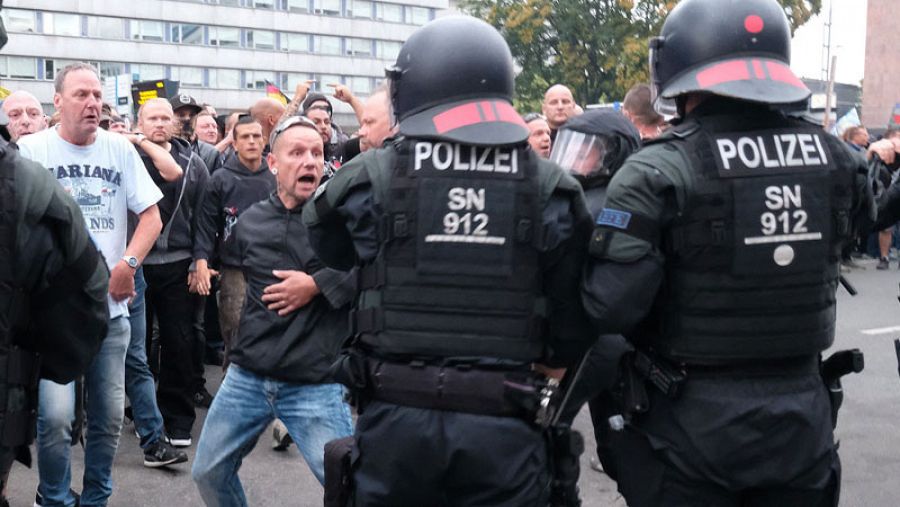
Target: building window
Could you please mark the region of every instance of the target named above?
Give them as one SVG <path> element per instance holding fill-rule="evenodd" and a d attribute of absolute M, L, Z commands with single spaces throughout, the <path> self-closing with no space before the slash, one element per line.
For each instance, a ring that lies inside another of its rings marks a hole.
<path fill-rule="evenodd" d="M 209 32 L 209 41 L 210 45 L 222 47 L 240 47 L 240 28 L 224 27 L 210 27 Z"/>
<path fill-rule="evenodd" d="M 241 0 L 207 0 L 207 3 L 218 4 L 223 6 L 227 6 L 240 7 L 241 5 Z"/>
<path fill-rule="evenodd" d="M 193 86 L 198 87 L 203 86 L 203 69 L 196 67 L 179 67 L 175 66 L 171 68 L 171 79 L 174 80 L 179 81 L 182 86 Z"/>
<path fill-rule="evenodd" d="M 376 41 L 376 56 L 379 58 L 389 60 L 396 60 L 402 45 L 400 42 L 394 41 L 380 41 Z"/>
<path fill-rule="evenodd" d="M 12 57 L 8 57 L 8 74 L 10 78 L 17 79 L 37 79 L 37 70 L 36 59 L 31 57 Z"/>
<path fill-rule="evenodd" d="M 226 89 L 241 89 L 241 78 L 239 70 L 227 69 L 209 69 L 209 84 L 211 88 Z"/>
<path fill-rule="evenodd" d="M 272 9 L 274 8 L 274 0 L 253 0 L 253 6 L 257 8 Z"/>
<path fill-rule="evenodd" d="M 320 54 L 331 55 L 341 55 L 341 40 L 339 37 L 325 36 L 317 36 L 314 37 L 315 45 L 315 52 Z"/>
<path fill-rule="evenodd" d="M 165 67 L 163 65 L 143 64 L 133 64 L 131 67 L 131 72 L 135 81 L 141 81 L 161 79 L 165 79 L 166 77 Z"/>
<path fill-rule="evenodd" d="M 407 6 L 406 11 L 406 24 L 423 25 L 430 21 L 430 12 L 428 8 L 418 7 L 411 7 Z"/>
<path fill-rule="evenodd" d="M 0 11 L 5 27 L 9 32 L 36 32 L 36 15 L 35 11 L 12 9 L 7 8 Z"/>
<path fill-rule="evenodd" d="M 340 75 L 319 75 L 317 83 L 315 83 L 316 91 L 323 92 L 327 91 L 332 90 L 331 85 L 344 83 L 343 82 Z"/>
<path fill-rule="evenodd" d="M 314 0 L 314 12 L 318 14 L 330 15 L 337 16 L 341 15 L 341 0 Z"/>
<path fill-rule="evenodd" d="M 349 37 L 347 47 L 347 54 L 354 56 L 372 56 L 372 41 L 368 39 L 350 38 Z"/>
<path fill-rule="evenodd" d="M 47 80 L 54 80 L 59 71 L 71 64 L 81 63 L 75 60 L 47 59 L 44 62 L 44 67 L 45 73 L 44 78 Z"/>
<path fill-rule="evenodd" d="M 286 94 L 292 94 L 294 90 L 296 90 L 297 85 L 313 78 L 309 74 L 293 73 L 284 73 L 283 75 L 282 88 Z"/>
<path fill-rule="evenodd" d="M 361 95 L 365 96 L 370 94 L 372 89 L 371 80 L 369 77 L 351 77 L 350 79 L 349 86 L 352 92 L 357 95 Z"/>
<path fill-rule="evenodd" d="M 287 0 L 287 9 L 289 12 L 302 13 L 307 13 L 310 11 L 309 0 Z"/>
<path fill-rule="evenodd" d="M 373 15 L 373 2 L 368 0 L 348 0 L 348 11 L 347 15 L 351 17 L 372 19 Z"/>
<path fill-rule="evenodd" d="M 378 2 L 376 5 L 376 19 L 390 22 L 403 23 L 403 9 L 401 5 Z"/>
<path fill-rule="evenodd" d="M 247 30 L 247 46 L 253 48 L 258 49 L 271 50 L 275 48 L 275 33 L 271 31 L 255 30 Z"/>
<path fill-rule="evenodd" d="M 125 67 L 125 63 L 111 62 L 99 62 L 97 65 L 100 74 L 102 78 L 113 77 L 126 74 Z"/>
<path fill-rule="evenodd" d="M 132 38 L 136 40 L 162 42 L 164 39 L 164 27 L 163 23 L 159 21 L 143 20 L 130 20 Z"/>
<path fill-rule="evenodd" d="M 275 81 L 275 72 L 259 71 L 246 71 L 245 88 L 254 89 L 266 89 L 266 81 L 274 83 Z"/>
<path fill-rule="evenodd" d="M 190 44 L 199 45 L 203 44 L 203 28 L 201 25 L 193 24 L 186 24 L 176 23 L 171 25 L 170 31 L 172 43 Z"/>
<path fill-rule="evenodd" d="M 310 38 L 307 34 L 285 33 L 281 33 L 281 49 L 285 51 L 296 52 L 310 52 Z"/>
<path fill-rule="evenodd" d="M 81 36 L 81 18 L 78 14 L 55 13 L 45 12 L 43 16 L 43 33 L 65 36 Z"/>
<path fill-rule="evenodd" d="M 108 39 L 124 39 L 124 20 L 120 18 L 102 17 L 89 16 L 87 20 L 88 28 L 87 32 L 88 37 Z"/>

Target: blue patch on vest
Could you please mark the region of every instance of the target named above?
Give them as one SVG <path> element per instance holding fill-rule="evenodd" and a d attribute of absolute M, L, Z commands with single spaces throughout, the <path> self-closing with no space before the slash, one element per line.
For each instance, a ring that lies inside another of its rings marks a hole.
<path fill-rule="evenodd" d="M 630 212 L 621 211 L 607 208 L 604 208 L 596 220 L 596 224 L 599 225 L 611 227 L 619 229 L 626 230 L 632 216 Z"/>

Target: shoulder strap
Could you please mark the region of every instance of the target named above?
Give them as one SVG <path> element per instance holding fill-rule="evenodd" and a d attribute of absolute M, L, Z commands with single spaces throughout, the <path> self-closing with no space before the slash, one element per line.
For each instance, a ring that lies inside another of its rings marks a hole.
<path fill-rule="evenodd" d="M 177 201 L 170 218 L 168 222 L 156 241 L 156 247 L 163 249 L 168 249 L 168 240 L 173 224 L 175 221 L 181 205 L 187 184 L 189 173 L 193 164 L 194 158 L 196 155 L 191 150 L 191 156 L 189 156 L 187 165 L 183 172 L 182 178 L 182 183 Z M 182 154 L 178 155 L 184 158 Z"/>

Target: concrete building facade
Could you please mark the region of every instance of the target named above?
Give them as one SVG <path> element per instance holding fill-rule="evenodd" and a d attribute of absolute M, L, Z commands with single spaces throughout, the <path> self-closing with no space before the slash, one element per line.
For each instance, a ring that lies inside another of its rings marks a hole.
<path fill-rule="evenodd" d="M 5 0 L 2 15 L 11 39 L 0 57 L 0 85 L 12 90 L 23 89 L 34 93 L 51 112 L 54 74 L 74 60 L 94 63 L 104 78 L 123 75 L 138 80 L 170 79 L 180 81 L 182 91 L 223 111 L 244 109 L 266 93 L 266 80 L 276 84 L 290 97 L 298 82 L 313 78 L 317 81 L 314 89 L 330 95 L 329 83 L 344 83 L 358 96 L 367 96 L 384 76 L 384 67 L 394 61 L 403 41 L 418 27 L 448 10 L 448 0 L 141 0 Z M 356 124 L 349 107 L 333 99 L 339 123 Z"/>
<path fill-rule="evenodd" d="M 898 30 L 896 13 L 898 5 L 898 0 L 868 0 L 866 46 L 862 104 L 862 122 L 869 128 L 882 129 L 887 127 L 892 118 L 892 113 L 896 105 L 900 103 L 900 30 Z"/>

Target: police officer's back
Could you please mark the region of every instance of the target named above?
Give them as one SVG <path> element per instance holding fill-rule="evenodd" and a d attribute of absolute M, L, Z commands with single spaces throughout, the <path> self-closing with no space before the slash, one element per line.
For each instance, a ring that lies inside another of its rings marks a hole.
<path fill-rule="evenodd" d="M 610 184 L 606 208 L 598 218 L 585 282 L 584 303 L 600 332 L 622 332 L 639 351 L 625 363 L 623 407 L 630 421 L 624 432 L 630 448 L 621 454 L 619 486 L 630 505 L 753 505 L 771 502 L 793 505 L 830 505 L 836 500 L 839 464 L 833 439 L 830 401 L 819 368 L 819 356 L 834 340 L 835 298 L 841 244 L 850 238 L 851 223 L 865 200 L 865 165 L 821 129 L 789 118 L 770 106 L 802 102 L 810 93 L 789 69 L 789 29 L 782 8 L 773 0 L 685 0 L 668 16 L 660 37 L 651 41 L 651 71 L 659 101 L 668 101 L 684 120 L 629 159 Z"/>
<path fill-rule="evenodd" d="M 304 211 L 313 245 L 324 262 L 346 269 L 358 261 L 360 295 L 353 318 L 355 330 L 352 356 L 343 362 L 344 382 L 355 386 L 362 400 L 357 430 L 356 500 L 361 505 L 541 505 L 549 495 L 548 451 L 540 429 L 534 424 L 538 378 L 531 371 L 532 362 L 560 366 L 572 363 L 591 338 L 578 298 L 578 278 L 590 224 L 580 190 L 572 178 L 527 150 L 527 129 L 510 104 L 513 87 L 512 59 L 503 38 L 487 24 L 464 16 L 432 21 L 407 39 L 390 73 L 393 111 L 399 119 L 400 136 L 384 149 L 367 151 L 345 166 Z"/>

